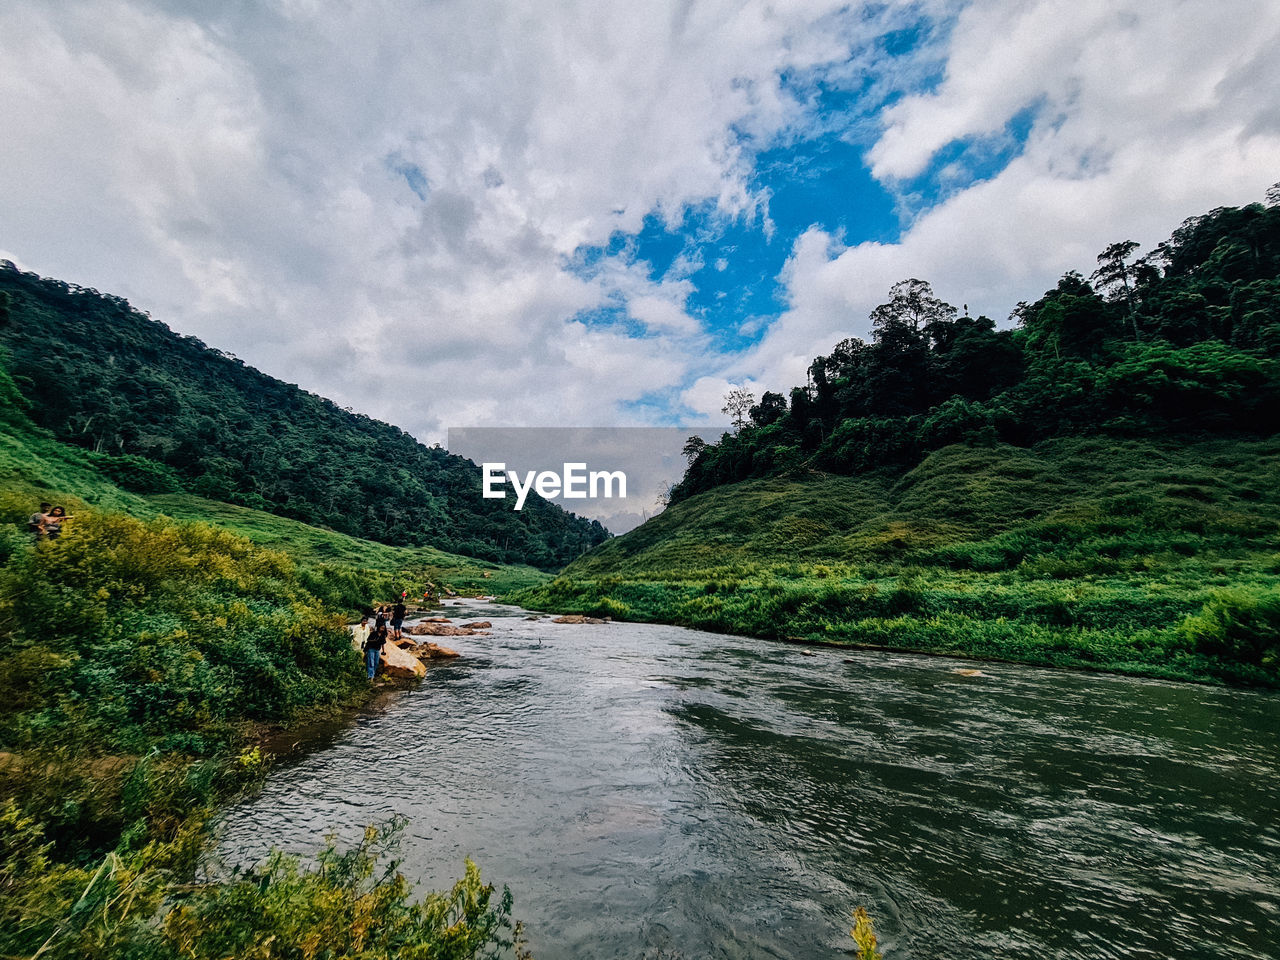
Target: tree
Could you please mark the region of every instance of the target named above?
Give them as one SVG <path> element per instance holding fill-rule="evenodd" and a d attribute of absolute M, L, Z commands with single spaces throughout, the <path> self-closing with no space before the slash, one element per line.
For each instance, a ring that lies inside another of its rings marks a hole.
<path fill-rule="evenodd" d="M 706 449 L 707 445 L 705 440 L 701 436 L 693 435 L 687 439 L 682 449 L 682 454 L 691 464 Z"/>
<path fill-rule="evenodd" d="M 1139 245 L 1136 241 L 1122 241 L 1110 245 L 1097 256 L 1098 268 L 1091 276 L 1098 288 L 1115 290 L 1118 286 L 1122 291 L 1135 341 L 1141 339 L 1137 325 L 1133 295 L 1133 290 L 1130 279 L 1137 267 L 1127 262 Z"/>
<path fill-rule="evenodd" d="M 955 307 L 935 297 L 929 283 L 914 278 L 897 282 L 891 287 L 889 301 L 876 307 L 870 315 L 873 325 L 880 334 L 895 328 L 905 328 L 917 335 L 930 333 L 930 325 L 951 320 L 958 313 Z"/>
<path fill-rule="evenodd" d="M 749 413 L 750 420 L 755 426 L 764 427 L 776 422 L 784 417 L 787 413 L 787 400 L 781 393 L 766 391 L 761 398 L 759 404 L 751 407 Z"/>
<path fill-rule="evenodd" d="M 751 408 L 756 402 L 753 394 L 744 387 L 734 387 L 725 395 L 725 404 L 721 412 L 729 416 L 734 426 L 739 430 L 746 425 Z"/>
<path fill-rule="evenodd" d="M 1268 187 L 1265 196 L 1265 203 L 1267 207 L 1273 207 L 1280 206 L 1280 181 Z"/>

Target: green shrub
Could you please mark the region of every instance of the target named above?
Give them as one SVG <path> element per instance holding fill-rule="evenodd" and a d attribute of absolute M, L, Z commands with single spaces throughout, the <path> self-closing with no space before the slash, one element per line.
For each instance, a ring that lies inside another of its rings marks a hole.
<path fill-rule="evenodd" d="M 1259 594 L 1237 589 L 1216 593 L 1199 613 L 1188 617 L 1179 627 L 1179 632 L 1195 652 L 1234 664 L 1256 668 L 1262 676 L 1272 681 L 1280 681 L 1280 591 L 1274 590 Z"/>

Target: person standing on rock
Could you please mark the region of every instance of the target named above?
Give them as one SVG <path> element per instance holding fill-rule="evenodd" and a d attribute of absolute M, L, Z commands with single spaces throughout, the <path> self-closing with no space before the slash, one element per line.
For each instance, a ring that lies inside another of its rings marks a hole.
<path fill-rule="evenodd" d="M 390 623 L 392 639 L 401 639 L 403 622 L 406 615 L 406 607 L 403 598 L 395 604 L 392 610 Z"/>
<path fill-rule="evenodd" d="M 385 625 L 379 625 L 368 637 L 365 642 L 365 648 L 367 675 L 369 680 L 373 680 L 380 662 L 383 648 L 387 640 L 387 629 Z"/>
<path fill-rule="evenodd" d="M 355 649 L 363 652 L 365 649 L 365 644 L 371 632 L 368 616 L 362 616 L 359 623 L 352 631 L 352 642 Z"/>

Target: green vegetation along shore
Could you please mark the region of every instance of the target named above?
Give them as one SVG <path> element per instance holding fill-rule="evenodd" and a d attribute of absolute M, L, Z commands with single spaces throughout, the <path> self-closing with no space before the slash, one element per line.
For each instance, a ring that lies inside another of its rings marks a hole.
<path fill-rule="evenodd" d="M 936 451 L 907 473 L 887 470 L 851 477 L 817 474 L 748 481 L 695 495 L 574 563 L 553 581 L 515 595 L 529 607 L 680 624 L 710 630 L 1118 671 L 1166 678 L 1280 685 L 1277 640 L 1280 621 L 1280 440 L 1203 439 L 1198 442 L 1072 438 L 1025 447 L 955 445 Z"/>
<path fill-rule="evenodd" d="M 1172 678 L 1280 686 L 1280 509 L 1277 498 L 1280 391 L 1280 205 L 1254 204 L 1193 217 L 1143 258 L 1129 241 L 1108 246 L 1089 280 L 1072 271 L 1037 301 L 1018 305 L 1016 329 L 998 330 L 989 318 L 962 316 L 919 279 L 903 280 L 871 314 L 872 340 L 847 339 L 811 364 L 808 385 L 758 399 L 737 388 L 725 400 L 738 428 L 711 445 L 692 437 L 684 450 L 691 462 L 665 513 L 574 562 L 556 580 L 518 595 L 527 606 L 664 621 L 725 631 L 1123 671 Z"/>
<path fill-rule="evenodd" d="M 354 849 L 326 848 L 313 865 L 282 855 L 218 882 L 198 882 L 197 872 L 216 810 L 257 787 L 270 762 L 255 745 L 264 733 L 353 708 L 369 699 L 370 688 L 345 626 L 354 609 L 429 581 L 463 590 L 499 592 L 547 578 L 532 568 L 508 568 L 423 548 L 392 548 L 263 513 L 182 494 L 147 496 L 114 486 L 90 452 L 60 443 L 26 418 L 26 401 L 0 369 L 0 854 L 0 955 L 45 958 L 406 957 L 465 958 L 519 939 L 509 897 L 483 882 L 473 863 L 459 863 L 460 880 L 449 892 L 420 896 L 398 874 L 387 843 L 395 823 L 372 829 Z M 74 517 L 57 540 L 33 541 L 25 522 L 42 498 L 67 505 Z"/>

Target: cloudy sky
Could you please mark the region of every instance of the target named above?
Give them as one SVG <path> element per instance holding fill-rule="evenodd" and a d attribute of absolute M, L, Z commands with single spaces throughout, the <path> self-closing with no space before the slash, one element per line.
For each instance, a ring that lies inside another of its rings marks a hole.
<path fill-rule="evenodd" d="M 30 270 L 125 296 L 152 316 L 277 376 L 437 441 L 449 427 L 485 425 L 604 425 L 715 422 L 728 383 L 780 390 L 803 381 L 806 362 L 841 338 L 868 332 L 867 314 L 897 279 L 922 277 L 945 299 L 1003 321 L 1018 300 L 1035 297 L 1068 268 L 1088 273 L 1099 249 L 1120 238 L 1155 244 L 1190 214 L 1256 200 L 1280 177 L 1280 5 L 1270 0 L 994 0 L 861 4 L 832 0 L 634 0 L 630 3 L 490 0 L 225 0 L 9 0 L 0 7 L 0 255 Z"/>

